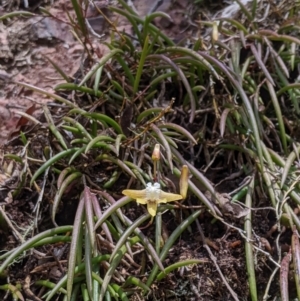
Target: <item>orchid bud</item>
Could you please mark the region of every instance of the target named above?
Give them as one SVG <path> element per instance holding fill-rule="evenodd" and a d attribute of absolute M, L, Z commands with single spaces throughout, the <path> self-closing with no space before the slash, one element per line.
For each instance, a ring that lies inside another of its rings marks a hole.
<path fill-rule="evenodd" d="M 152 156 L 152 160 L 155 161 L 159 161 L 160 159 L 160 144 L 156 144 L 153 151 Z"/>
<path fill-rule="evenodd" d="M 218 41 L 218 37 L 219 35 L 218 30 L 218 26 L 217 22 L 213 22 L 212 35 L 212 41 L 214 42 Z"/>
<path fill-rule="evenodd" d="M 188 167 L 187 165 L 183 165 L 182 167 L 180 179 L 179 184 L 180 191 L 180 195 L 181 195 L 183 199 L 185 199 L 187 195 L 188 186 L 189 172 Z"/>

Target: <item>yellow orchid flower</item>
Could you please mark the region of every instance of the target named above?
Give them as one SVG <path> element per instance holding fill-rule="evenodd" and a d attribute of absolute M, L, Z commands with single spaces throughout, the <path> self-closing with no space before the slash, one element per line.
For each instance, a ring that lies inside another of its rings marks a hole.
<path fill-rule="evenodd" d="M 147 204 L 147 209 L 149 213 L 151 216 L 155 216 L 157 211 L 157 208 L 159 203 L 165 203 L 183 199 L 182 198 L 182 196 L 178 194 L 168 193 L 161 190 L 161 188 L 160 184 L 156 182 L 157 183 L 151 184 L 153 183 L 147 183 L 146 189 L 142 190 L 132 190 L 128 189 L 122 191 L 123 194 L 134 199 L 136 199 L 137 203 L 143 204 Z"/>

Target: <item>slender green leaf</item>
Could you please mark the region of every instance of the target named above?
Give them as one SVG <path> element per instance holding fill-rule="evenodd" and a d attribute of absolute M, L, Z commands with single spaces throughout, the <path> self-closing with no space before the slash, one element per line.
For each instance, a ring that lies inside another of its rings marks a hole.
<path fill-rule="evenodd" d="M 53 203 L 51 213 L 52 222 L 57 226 L 56 222 L 55 221 L 55 217 L 58 206 L 62 196 L 68 187 L 77 179 L 82 176 L 82 173 L 80 172 L 73 172 L 65 179 L 64 180 L 59 188 L 56 193 Z"/>
<path fill-rule="evenodd" d="M 35 173 L 32 178 L 30 182 L 30 186 L 43 172 L 45 172 L 47 168 L 55 163 L 59 160 L 73 153 L 79 149 L 77 148 L 73 148 L 61 152 L 57 154 L 43 164 Z"/>
<path fill-rule="evenodd" d="M 76 265 L 77 252 L 78 248 L 78 243 L 80 239 L 80 234 L 82 230 L 82 224 L 84 217 L 84 212 L 85 212 L 84 208 L 85 200 L 83 196 L 82 196 L 78 205 L 75 218 L 74 221 L 72 237 L 70 248 L 69 260 L 68 261 L 67 283 L 67 296 L 69 301 L 71 298 L 74 280 L 75 271 Z"/>

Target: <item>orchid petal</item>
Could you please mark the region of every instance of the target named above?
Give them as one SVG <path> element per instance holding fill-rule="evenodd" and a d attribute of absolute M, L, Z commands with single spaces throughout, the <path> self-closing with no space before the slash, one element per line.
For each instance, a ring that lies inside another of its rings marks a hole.
<path fill-rule="evenodd" d="M 155 216 L 157 211 L 157 202 L 148 202 L 147 205 L 147 209 L 149 213 L 151 216 Z"/>
<path fill-rule="evenodd" d="M 181 200 L 183 197 L 181 195 L 177 194 L 169 193 L 162 191 L 161 190 L 160 195 L 160 202 L 162 202 L 161 200 L 166 199 L 167 202 L 175 201 L 177 200 Z"/>
<path fill-rule="evenodd" d="M 144 199 L 146 196 L 146 189 L 142 190 L 136 190 L 126 189 L 128 190 L 123 190 L 122 193 L 123 194 L 131 198 L 136 199 Z"/>
<path fill-rule="evenodd" d="M 136 202 L 142 204 L 147 204 L 148 203 L 147 199 L 143 198 L 138 198 L 137 197 Z"/>
<path fill-rule="evenodd" d="M 169 201 L 165 198 L 161 199 L 160 199 L 156 202 L 159 203 L 166 203 Z"/>

